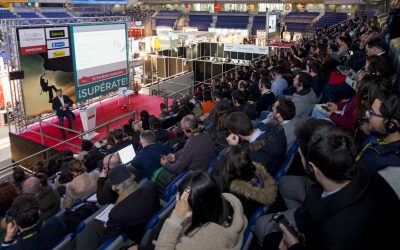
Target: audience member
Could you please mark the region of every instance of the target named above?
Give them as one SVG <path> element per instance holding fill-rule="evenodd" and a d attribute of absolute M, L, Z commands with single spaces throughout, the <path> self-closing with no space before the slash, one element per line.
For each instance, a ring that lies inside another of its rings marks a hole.
<path fill-rule="evenodd" d="M 271 87 L 271 90 L 276 97 L 278 97 L 283 94 L 283 90 L 288 86 L 288 82 L 287 82 L 284 77 L 283 79 L 284 69 L 281 67 L 278 66 L 276 67 L 271 68 L 270 72 L 273 80 Z"/>
<path fill-rule="evenodd" d="M 114 138 L 115 144 L 111 146 L 112 147 L 107 150 L 107 154 L 111 154 L 115 153 L 120 150 L 130 145 L 132 145 L 132 143 L 130 140 L 124 139 L 124 133 L 122 129 L 117 128 L 115 129 L 114 130 L 113 136 Z"/>
<path fill-rule="evenodd" d="M 106 240 L 119 235 L 123 233 L 127 235 L 129 239 L 135 242 L 140 242 L 146 226 L 149 221 L 160 209 L 160 205 L 156 186 L 154 182 L 148 181 L 139 186 L 135 180 L 135 176 L 130 172 L 126 166 L 120 165 L 111 169 L 108 175 L 108 179 L 113 191 L 118 192 L 118 198 L 115 203 L 109 214 L 105 232 L 100 239 L 100 243 L 102 243 Z"/>
<path fill-rule="evenodd" d="M 69 163 L 68 167 L 73 177 L 72 181 L 66 184 L 66 191 L 65 196 L 62 201 L 61 206 L 63 208 L 72 207 L 76 201 L 79 201 L 89 197 L 96 192 L 97 185 L 97 181 L 99 177 L 99 171 L 94 171 L 90 173 L 87 173 L 87 170 L 82 161 L 78 160 L 74 160 Z"/>
<path fill-rule="evenodd" d="M 118 154 L 109 154 L 111 155 L 106 155 L 103 160 L 103 168 L 101 172 L 97 181 L 97 189 L 96 194 L 97 198 L 97 202 L 101 205 L 112 203 L 115 203 L 118 197 L 118 194 L 112 190 L 111 186 L 108 180 L 108 174 L 111 169 L 122 164 L 118 156 Z"/>
<path fill-rule="evenodd" d="M 317 97 L 312 87 L 313 82 L 311 75 L 305 72 L 299 72 L 294 79 L 293 85 L 297 92 L 291 96 L 287 96 L 287 100 L 288 99 L 292 100 L 296 108 L 296 112 L 295 117 L 300 118 L 309 116 L 309 115 L 317 101 Z"/>
<path fill-rule="evenodd" d="M 382 94 L 373 101 L 371 108 L 367 110 L 366 114 L 368 118 L 368 128 L 372 135 L 376 136 L 377 139 L 371 142 L 365 142 L 361 150 L 355 160 L 361 163 L 376 171 L 381 170 L 389 166 L 398 166 L 400 161 L 400 157 L 399 153 L 400 149 L 400 96 L 392 93 L 393 94 Z"/>
<path fill-rule="evenodd" d="M 328 123 L 318 127 L 308 126 L 308 120 L 297 129 L 296 134 L 299 141 L 299 152 L 307 175 L 317 183 L 311 186 L 307 193 L 303 206 L 295 210 L 287 211 L 285 215 L 294 225 L 305 238 L 302 242 L 291 234 L 284 225 L 279 224 L 279 229 L 283 231 L 282 243 L 279 243 L 281 233 L 268 234 L 264 241 L 264 249 L 276 249 L 279 244 L 288 249 L 319 249 L 323 248 L 336 249 L 387 249 L 394 245 L 396 240 L 396 232 L 386 227 L 388 221 L 398 224 L 400 217 L 398 213 L 399 207 L 399 201 L 395 193 L 385 181 L 377 174 L 362 166 L 354 164 L 355 148 L 352 138 L 346 133 Z M 257 220 L 256 235 L 262 240 L 265 234 L 272 230 L 276 223 L 269 219 L 270 214 Z M 353 223 L 348 223 L 350 218 Z"/>
<path fill-rule="evenodd" d="M 141 132 L 140 137 L 140 141 L 143 148 L 137 153 L 135 157 L 132 161 L 132 166 L 136 168 L 139 174 L 137 178 L 139 181 L 144 178 L 151 179 L 152 175 L 153 175 L 154 171 L 161 167 L 160 162 L 161 157 L 167 155 L 168 151 L 168 147 L 156 141 L 156 136 L 154 132 L 149 130 Z"/>
<path fill-rule="evenodd" d="M 176 204 L 171 216 L 165 221 L 155 245 L 155 249 L 189 249 L 193 250 L 202 249 L 240 249 L 242 245 L 244 231 L 247 225 L 247 220 L 243 212 L 243 208 L 240 202 L 234 195 L 226 193 L 222 194 L 215 182 L 206 173 L 194 171 L 188 174 L 180 183 L 178 187 L 178 192 L 176 196 Z"/>
<path fill-rule="evenodd" d="M 277 100 L 274 105 L 270 114 L 271 114 L 271 118 L 264 120 L 268 123 L 278 124 L 283 127 L 286 139 L 287 145 L 287 151 L 295 141 L 296 139 L 294 132 L 294 126 L 295 118 L 294 120 L 296 109 L 295 104 L 290 100 L 282 99 L 284 100 Z"/>
<path fill-rule="evenodd" d="M 57 192 L 50 187 L 42 187 L 39 179 L 35 177 L 28 177 L 22 184 L 22 190 L 23 194 L 29 194 L 35 196 L 38 200 L 40 208 L 40 220 L 43 221 L 55 215 L 60 209 L 60 197 Z"/>
<path fill-rule="evenodd" d="M 67 232 L 64 224 L 60 218 L 54 216 L 45 221 L 40 221 L 40 207 L 38 199 L 35 196 L 24 194 L 15 199 L 12 204 L 12 221 L 9 221 L 7 225 L 7 230 L 3 241 L 1 245 L 1 249 L 50 249 L 57 245 L 65 236 Z"/>
<path fill-rule="evenodd" d="M 220 182 L 221 190 L 232 194 L 239 198 L 243 206 L 244 213 L 249 219 L 258 207 L 265 206 L 269 206 L 273 204 L 277 195 L 277 187 L 272 176 L 266 172 L 265 167 L 258 163 L 253 163 L 250 158 L 250 157 L 239 145 L 227 147 L 224 152 Z"/>
<path fill-rule="evenodd" d="M 249 154 L 252 161 L 262 164 L 271 175 L 275 175 L 283 161 L 286 154 L 286 140 L 283 128 L 281 128 L 271 124 L 261 124 L 258 128 L 254 129 L 247 115 L 241 112 L 232 112 L 228 118 L 228 126 L 230 134 L 227 139 L 229 145 L 238 145 L 242 140 L 243 147 L 247 150 L 249 150 Z"/>

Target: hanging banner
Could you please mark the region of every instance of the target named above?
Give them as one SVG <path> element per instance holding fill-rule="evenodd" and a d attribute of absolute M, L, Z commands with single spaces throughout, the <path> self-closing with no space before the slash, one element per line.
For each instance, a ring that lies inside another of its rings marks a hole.
<path fill-rule="evenodd" d="M 19 29 L 18 32 L 19 41 L 20 49 L 22 55 L 35 54 L 46 52 L 46 45 L 45 32 L 44 28 L 35 28 L 33 29 Z"/>
<path fill-rule="evenodd" d="M 25 114 L 28 116 L 34 116 L 52 111 L 52 101 L 56 94 L 56 90 L 60 88 L 63 90 L 63 94 L 68 96 L 75 102 L 75 94 L 72 59 L 70 55 L 69 42 L 68 38 L 53 40 L 50 34 L 53 30 L 64 31 L 64 36 L 60 33 L 51 35 L 57 37 L 68 37 L 68 27 L 56 27 L 58 28 L 32 29 L 23 29 L 25 28 L 18 29 L 19 39 L 25 39 L 21 34 L 31 34 L 40 30 L 40 35 L 35 37 L 45 38 L 43 39 L 45 49 L 38 53 L 32 53 L 24 54 L 23 47 L 20 47 L 20 58 L 21 68 L 24 72 L 25 77 L 22 81 L 22 90 L 24 102 Z M 45 40 L 48 33 L 51 40 Z M 26 44 L 26 38 L 25 42 L 19 43 L 21 46 Z"/>
<path fill-rule="evenodd" d="M 229 44 L 225 43 L 224 46 L 224 51 L 239 52 L 247 53 L 262 54 L 268 54 L 267 50 L 267 46 L 246 45 L 240 44 Z"/>

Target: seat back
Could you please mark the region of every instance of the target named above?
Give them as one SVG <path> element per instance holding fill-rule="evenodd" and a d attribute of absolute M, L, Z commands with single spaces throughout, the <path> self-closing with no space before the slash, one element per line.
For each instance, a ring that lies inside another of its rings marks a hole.
<path fill-rule="evenodd" d="M 176 200 L 175 198 L 172 198 L 158 213 L 154 215 L 147 225 L 144 232 L 145 232 L 142 238 L 141 245 L 146 246 L 148 246 L 152 241 L 157 239 L 162 227 L 165 221 L 171 213 L 175 206 Z"/>
<path fill-rule="evenodd" d="M 115 250 L 126 249 L 128 242 L 128 237 L 124 234 L 117 236 L 105 241 L 97 250 Z"/>
<path fill-rule="evenodd" d="M 108 205 L 104 205 L 104 206 L 100 208 L 100 209 L 80 223 L 77 228 L 76 231 L 76 250 L 96 249 L 98 245 L 99 239 L 97 232 L 96 225 L 97 221 L 96 223 L 95 217 L 101 213 L 104 209 L 108 207 Z"/>
<path fill-rule="evenodd" d="M 245 250 L 249 249 L 250 246 L 254 235 L 253 234 L 253 230 L 255 226 L 257 219 L 262 216 L 265 215 L 267 208 L 268 207 L 263 206 L 261 207 L 259 207 L 252 215 L 248 221 L 248 224 L 246 229 L 245 230 L 241 250 Z"/>
<path fill-rule="evenodd" d="M 400 199 L 400 166 L 389 166 L 379 171 L 378 172 L 386 181 L 392 188 Z"/>
<path fill-rule="evenodd" d="M 188 172 L 187 170 L 184 170 L 165 188 L 164 193 L 162 199 L 165 201 L 170 201 L 172 197 L 176 194 L 177 190 L 177 187 L 181 180 L 185 177 Z"/>
<path fill-rule="evenodd" d="M 289 149 L 286 155 L 284 162 L 281 166 L 277 173 L 275 174 L 274 178 L 276 182 L 279 182 L 280 178 L 286 173 L 292 162 L 295 154 L 297 151 L 299 146 L 297 141 L 295 141 Z"/>
<path fill-rule="evenodd" d="M 67 235 L 59 244 L 55 246 L 52 250 L 73 250 L 75 247 L 75 240 L 76 242 L 75 235 L 72 233 L 71 233 Z"/>

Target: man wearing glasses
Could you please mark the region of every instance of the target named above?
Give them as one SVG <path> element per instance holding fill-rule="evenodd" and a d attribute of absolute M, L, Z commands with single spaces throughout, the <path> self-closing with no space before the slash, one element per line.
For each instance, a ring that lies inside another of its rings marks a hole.
<path fill-rule="evenodd" d="M 364 145 L 357 155 L 356 160 L 357 162 L 361 162 L 377 172 L 389 166 L 400 166 L 400 96 L 391 92 L 390 94 L 384 94 L 375 99 L 370 109 L 366 113 L 368 120 L 368 129 L 372 135 L 376 137 L 376 140 L 370 141 L 364 144 Z"/>

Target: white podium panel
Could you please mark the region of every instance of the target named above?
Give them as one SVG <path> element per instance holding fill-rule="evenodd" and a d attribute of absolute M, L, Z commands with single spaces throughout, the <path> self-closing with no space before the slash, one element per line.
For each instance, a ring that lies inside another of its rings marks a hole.
<path fill-rule="evenodd" d="M 79 110 L 82 123 L 83 127 L 85 132 L 95 128 L 96 124 L 96 107 L 95 105 L 91 105 L 83 109 L 81 109 Z M 94 131 L 93 131 L 82 137 L 85 139 L 89 140 L 93 138 L 99 134 Z"/>

